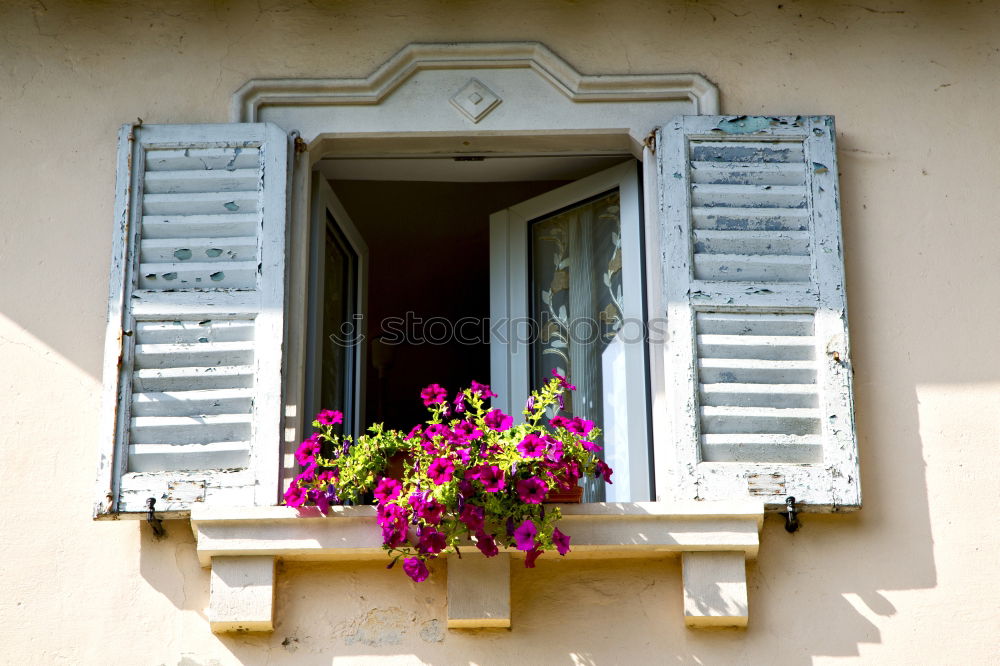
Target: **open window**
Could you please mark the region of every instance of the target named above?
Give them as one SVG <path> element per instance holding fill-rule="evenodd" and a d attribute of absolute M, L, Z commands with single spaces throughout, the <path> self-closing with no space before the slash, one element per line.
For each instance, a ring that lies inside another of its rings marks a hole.
<path fill-rule="evenodd" d="M 347 422 L 382 423 L 405 430 L 426 417 L 416 397 L 422 387 L 434 381 L 454 390 L 474 379 L 491 382 L 500 396 L 494 403 L 519 417 L 530 386 L 539 384 L 555 368 L 579 386 L 567 408 L 604 426 L 606 453 L 620 475 L 609 493 L 602 484 L 587 488 L 588 501 L 649 499 L 645 342 L 642 335 L 643 308 L 641 222 L 637 162 L 627 155 L 577 155 L 553 157 L 374 159 L 334 157 L 317 161 L 312 193 L 309 362 L 307 421 L 320 408 L 344 409 Z M 366 304 L 362 309 L 343 306 L 343 292 Z M 370 261 L 351 259 L 361 247 L 370 247 Z M 513 336 L 499 332 L 512 322 L 525 326 Z M 330 297 L 331 285 L 355 285 Z M 336 401 L 355 395 L 353 403 Z M 357 363 L 354 373 L 344 363 Z"/>
<path fill-rule="evenodd" d="M 613 485 L 591 479 L 586 480 L 584 501 L 637 501 L 650 499 L 650 459 L 648 453 L 648 395 L 641 203 L 638 164 L 633 159 L 568 184 L 491 215 L 491 332 L 492 381 L 501 397 L 499 403 L 514 412 L 521 410 L 529 392 L 557 372 L 577 387 L 564 404 L 566 413 L 594 421 L 601 430 L 602 456 L 616 472 Z"/>

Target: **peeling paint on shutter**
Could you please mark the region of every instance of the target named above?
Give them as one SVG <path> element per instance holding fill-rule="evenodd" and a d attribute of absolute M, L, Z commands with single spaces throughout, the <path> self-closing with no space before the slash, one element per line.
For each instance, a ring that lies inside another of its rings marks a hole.
<path fill-rule="evenodd" d="M 144 512 L 147 497 L 155 497 L 157 512 L 176 515 L 201 502 L 227 506 L 276 503 L 280 414 L 280 376 L 284 289 L 284 250 L 287 177 L 287 137 L 278 127 L 264 124 L 123 127 L 119 156 L 117 218 L 105 367 L 105 408 L 97 515 Z"/>
<path fill-rule="evenodd" d="M 729 499 L 773 494 L 776 508 L 787 495 L 815 510 L 839 510 L 860 507 L 856 435 L 854 429 L 833 122 L 831 117 L 740 117 L 688 116 L 679 118 L 661 131 L 658 153 L 665 289 L 669 330 L 667 380 L 672 395 L 670 460 L 664 494 L 686 499 Z M 781 479 L 781 484 L 762 484 L 761 479 Z"/>

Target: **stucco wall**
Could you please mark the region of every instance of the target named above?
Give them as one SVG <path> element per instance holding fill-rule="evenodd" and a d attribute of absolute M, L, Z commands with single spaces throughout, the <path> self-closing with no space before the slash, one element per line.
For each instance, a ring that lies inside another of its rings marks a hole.
<path fill-rule="evenodd" d="M 994 198 L 999 181 L 1000 11 L 989 3 L 872 1 L 868 2 L 516 2 L 83 2 L 7 0 L 0 9 L 0 503 L 0 662 L 21 664 L 408 663 L 825 663 L 849 658 L 879 664 L 979 664 L 995 659 L 1000 628 L 996 513 L 1000 392 L 1000 354 L 996 352 L 1000 243 Z M 409 41 L 476 41 L 541 40 L 584 73 L 701 72 L 721 87 L 724 112 L 836 114 L 865 509 L 856 515 L 806 516 L 800 533 L 787 535 L 776 517 L 766 521 L 759 560 L 750 570 L 751 627 L 744 631 L 694 632 L 683 627 L 677 562 L 592 562 L 543 558 L 535 571 L 514 570 L 514 630 L 456 634 L 443 629 L 445 589 L 439 581 L 415 585 L 379 565 L 287 565 L 280 575 L 278 628 L 273 635 L 213 636 L 204 618 L 209 576 L 197 563 L 189 527 L 170 522 L 170 539 L 158 543 L 136 522 L 90 522 L 111 230 L 116 128 L 138 116 L 149 122 L 226 121 L 230 94 L 251 77 L 364 76 Z"/>

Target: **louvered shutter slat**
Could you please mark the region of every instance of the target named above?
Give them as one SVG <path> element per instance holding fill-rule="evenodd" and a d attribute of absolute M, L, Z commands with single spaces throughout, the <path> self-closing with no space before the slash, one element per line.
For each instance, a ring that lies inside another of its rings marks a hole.
<path fill-rule="evenodd" d="M 277 499 L 277 457 L 280 417 L 280 358 L 283 323 L 284 243 L 287 170 L 287 137 L 278 127 L 265 124 L 194 126 L 147 126 L 123 129 L 120 153 L 118 212 L 120 226 L 114 262 L 121 284 L 113 286 L 108 348 L 121 358 L 114 368 L 106 360 L 106 394 L 114 396 L 106 431 L 113 429 L 112 474 L 101 468 L 113 500 L 100 502 L 96 514 L 142 512 L 148 497 L 156 498 L 158 511 L 175 514 L 187 511 L 194 501 L 224 505 L 273 504 Z"/>
<path fill-rule="evenodd" d="M 660 134 L 660 179 L 665 213 L 662 242 L 665 252 L 664 276 L 668 307 L 668 383 L 675 393 L 671 418 L 676 446 L 667 465 L 671 487 L 678 498 L 725 499 L 744 496 L 777 495 L 768 502 L 777 507 L 787 494 L 815 508 L 852 508 L 860 505 L 848 351 L 832 118 L 736 118 L 692 116 L 679 118 Z"/>

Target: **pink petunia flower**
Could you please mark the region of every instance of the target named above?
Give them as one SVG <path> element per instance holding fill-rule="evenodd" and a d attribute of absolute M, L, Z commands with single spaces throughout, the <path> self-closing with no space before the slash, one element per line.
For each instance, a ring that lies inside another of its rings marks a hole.
<path fill-rule="evenodd" d="M 294 481 L 289 487 L 284 494 L 284 499 L 287 506 L 294 507 L 300 507 L 305 503 L 308 497 L 308 492 L 302 488 Z"/>
<path fill-rule="evenodd" d="M 460 521 L 465 524 L 470 531 L 477 532 L 481 531 L 484 526 L 485 511 L 483 507 L 470 504 L 466 504 L 463 509 L 460 515 Z"/>
<path fill-rule="evenodd" d="M 397 480 L 386 477 L 382 477 L 374 490 L 374 497 L 381 505 L 398 497 L 401 491 L 401 485 Z"/>
<path fill-rule="evenodd" d="M 437 383 L 428 386 L 421 391 L 420 396 L 423 400 L 424 406 L 429 406 L 446 402 L 447 391 Z"/>
<path fill-rule="evenodd" d="M 300 465 L 309 465 L 315 461 L 315 456 L 319 453 L 320 449 L 319 435 L 315 433 L 301 443 L 295 453 L 295 458 Z"/>
<path fill-rule="evenodd" d="M 518 550 L 529 551 L 535 548 L 535 538 L 537 535 L 537 528 L 530 519 L 525 519 L 521 524 L 514 529 L 513 536 Z"/>
<path fill-rule="evenodd" d="M 437 554 L 444 550 L 447 544 L 445 534 L 432 528 L 422 528 L 419 533 L 417 548 L 418 551 L 424 554 Z"/>
<path fill-rule="evenodd" d="M 525 565 L 526 568 L 535 568 L 535 562 L 540 555 L 541 555 L 543 551 L 537 548 L 535 548 L 526 552 Z"/>
<path fill-rule="evenodd" d="M 403 568 L 404 572 L 415 582 L 421 582 L 427 579 L 429 575 L 429 571 L 426 565 L 421 559 L 414 557 L 404 558 Z"/>
<path fill-rule="evenodd" d="M 453 431 L 454 434 L 459 441 L 466 441 L 482 437 L 483 433 L 475 424 L 468 421 L 462 421 L 454 426 Z"/>
<path fill-rule="evenodd" d="M 511 428 L 513 424 L 513 418 L 503 412 L 499 409 L 491 409 L 484 418 L 485 425 L 490 428 L 497 431 L 505 431 Z"/>
<path fill-rule="evenodd" d="M 427 470 L 427 475 L 437 486 L 448 482 L 452 479 L 455 469 L 454 463 L 447 458 L 436 458 L 429 466 Z"/>
<path fill-rule="evenodd" d="M 516 481 L 516 489 L 521 500 L 526 503 L 539 504 L 543 502 L 546 496 L 547 488 L 546 483 L 537 477 L 533 477 L 526 479 Z"/>
<path fill-rule="evenodd" d="M 474 394 L 478 394 L 481 398 L 485 399 L 498 396 L 493 392 L 488 384 L 482 384 L 474 380 L 471 383 L 471 390 Z"/>
<path fill-rule="evenodd" d="M 552 538 L 557 550 L 562 557 L 570 550 L 570 537 L 562 532 L 557 528 L 554 528 Z"/>
<path fill-rule="evenodd" d="M 492 557 L 497 555 L 499 551 L 494 539 L 491 535 L 487 534 L 483 531 L 481 531 L 476 534 L 476 547 L 487 557 Z"/>
<path fill-rule="evenodd" d="M 319 422 L 322 425 L 331 425 L 343 423 L 343 413 L 336 410 L 324 410 L 317 414 L 315 420 Z"/>
<path fill-rule="evenodd" d="M 545 453 L 547 448 L 547 442 L 537 435 L 533 433 L 528 433 L 517 446 L 517 450 L 526 458 L 542 457 Z"/>
<path fill-rule="evenodd" d="M 505 472 L 497 466 L 491 465 L 479 465 L 469 470 L 468 478 L 479 481 L 483 484 L 485 492 L 499 492 L 503 490 L 505 486 Z"/>
<path fill-rule="evenodd" d="M 567 430 L 575 434 L 583 436 L 587 435 L 594 427 L 594 421 L 583 419 L 579 417 L 575 417 L 570 419 L 566 426 Z"/>
<path fill-rule="evenodd" d="M 559 373 L 557 369 L 553 368 L 551 371 L 551 373 L 555 378 L 559 380 L 561 386 L 571 391 L 576 390 L 576 386 L 569 383 L 565 377 Z"/>

